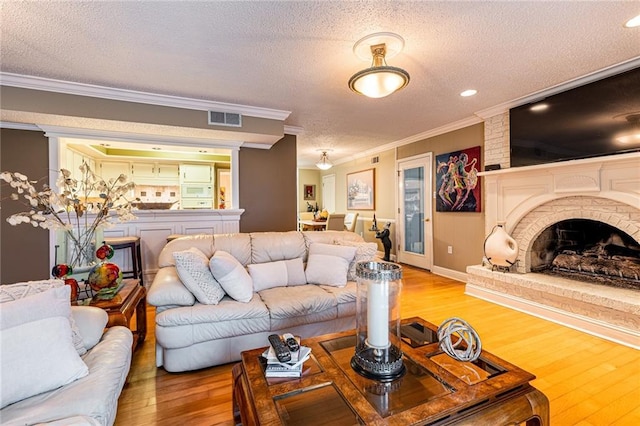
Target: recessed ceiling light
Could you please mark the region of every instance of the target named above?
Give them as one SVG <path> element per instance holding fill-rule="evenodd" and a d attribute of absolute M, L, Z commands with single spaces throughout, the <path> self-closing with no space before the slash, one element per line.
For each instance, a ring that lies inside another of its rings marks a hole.
<path fill-rule="evenodd" d="M 540 112 L 545 110 L 549 108 L 549 105 L 545 103 L 537 103 L 529 108 L 530 111 L 535 112 Z"/>
<path fill-rule="evenodd" d="M 632 18 L 625 23 L 624 26 L 624 27 L 628 28 L 632 28 L 639 27 L 640 25 L 640 15 L 639 15 Z"/>
<path fill-rule="evenodd" d="M 466 90 L 460 93 L 460 96 L 465 97 L 473 96 L 473 95 L 477 94 L 477 90 L 471 89 L 467 90 Z"/>

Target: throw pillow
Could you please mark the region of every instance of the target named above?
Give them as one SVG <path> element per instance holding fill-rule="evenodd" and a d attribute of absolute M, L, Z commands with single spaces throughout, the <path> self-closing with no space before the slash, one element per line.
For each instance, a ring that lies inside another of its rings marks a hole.
<path fill-rule="evenodd" d="M 287 260 L 284 261 L 287 268 L 287 285 L 290 286 L 303 285 L 307 284 L 306 275 L 305 276 L 304 266 L 302 258 L 297 258 L 293 259 Z"/>
<path fill-rule="evenodd" d="M 278 287 L 302 285 L 307 284 L 302 257 L 288 260 L 246 265 L 253 282 L 254 291 L 258 292 L 266 289 Z"/>
<path fill-rule="evenodd" d="M 339 287 L 344 287 L 347 282 L 347 276 L 350 262 L 355 258 L 356 247 L 340 246 L 330 244 L 314 243 L 309 247 L 309 255 L 306 270 L 305 270 L 307 282 L 311 284 L 321 284 Z"/>
<path fill-rule="evenodd" d="M 214 278 L 209 268 L 209 259 L 199 249 L 192 247 L 190 249 L 173 253 L 177 273 L 180 279 L 187 289 L 189 289 L 200 303 L 205 304 L 217 304 L 224 297 L 225 293 L 221 286 Z"/>
<path fill-rule="evenodd" d="M 34 297 L 55 288 L 54 292 L 45 297 L 53 296 L 52 302 L 41 302 L 42 298 L 37 299 L 29 303 L 37 304 L 36 309 L 29 309 L 32 311 L 36 310 L 42 319 L 46 316 L 63 315 L 67 317 L 71 327 L 72 339 L 75 348 L 79 355 L 85 354 L 87 350 L 84 345 L 83 339 L 71 313 L 70 304 L 70 287 L 65 285 L 63 280 L 44 280 L 24 282 L 7 285 L 0 285 L 0 304 L 2 304 L 2 311 L 5 311 L 5 307 L 4 302 L 21 300 L 27 298 Z M 25 311 L 22 315 L 31 315 L 35 312 L 29 312 Z M 9 317 L 8 313 L 5 317 Z M 0 329 L 4 328 L 0 325 Z"/>
<path fill-rule="evenodd" d="M 258 292 L 266 289 L 278 287 L 283 287 L 287 285 L 287 268 L 284 261 L 277 261 L 258 264 L 250 264 L 246 266 L 253 282 L 253 288 L 255 292 Z"/>
<path fill-rule="evenodd" d="M 376 243 L 372 242 L 363 242 L 341 241 L 336 241 L 337 246 L 338 245 L 355 247 L 356 251 L 354 259 L 350 263 L 349 267 L 348 280 L 351 281 L 357 281 L 356 268 L 358 262 L 369 262 L 374 260 L 377 253 L 378 247 Z"/>
<path fill-rule="evenodd" d="M 24 323 L 0 331 L 0 344 L 2 351 L 0 398 L 0 408 L 29 397 L 58 388 L 74 381 L 88 374 L 88 368 L 76 351 L 72 342 L 71 329 L 68 319 L 63 316 L 55 316 Z M 18 302 L 6 302 L 9 304 Z"/>
<path fill-rule="evenodd" d="M 226 293 L 232 298 L 238 301 L 246 303 L 252 300 L 254 291 L 252 279 L 241 263 L 233 256 L 227 252 L 221 250 L 217 250 L 209 261 L 209 267 L 214 277 L 220 284 Z"/>

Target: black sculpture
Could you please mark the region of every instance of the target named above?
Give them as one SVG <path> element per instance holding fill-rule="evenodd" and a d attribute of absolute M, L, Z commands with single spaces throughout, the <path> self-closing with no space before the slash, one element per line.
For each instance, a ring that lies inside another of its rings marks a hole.
<path fill-rule="evenodd" d="M 376 231 L 376 238 L 380 239 L 383 245 L 385 253 L 383 260 L 386 261 L 390 261 L 390 252 L 392 245 L 390 238 L 390 227 L 392 223 L 388 222 L 382 231 Z"/>

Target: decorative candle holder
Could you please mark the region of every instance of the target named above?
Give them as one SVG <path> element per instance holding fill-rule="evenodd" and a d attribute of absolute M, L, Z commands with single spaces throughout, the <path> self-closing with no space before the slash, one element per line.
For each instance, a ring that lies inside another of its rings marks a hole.
<path fill-rule="evenodd" d="M 399 265 L 387 262 L 362 262 L 357 264 L 356 341 L 355 354 L 352 358 L 351 365 L 356 372 L 367 378 L 385 382 L 392 381 L 402 376 L 406 371 L 402 358 L 400 326 L 400 300 L 402 269 Z"/>

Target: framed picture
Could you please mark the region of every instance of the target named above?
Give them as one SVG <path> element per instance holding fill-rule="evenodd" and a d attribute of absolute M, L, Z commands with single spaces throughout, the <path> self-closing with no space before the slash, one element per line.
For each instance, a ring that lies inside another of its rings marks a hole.
<path fill-rule="evenodd" d="M 305 184 L 304 186 L 303 184 L 304 196 L 304 200 L 310 201 L 308 200 L 314 201 L 316 198 L 316 185 L 309 185 Z"/>
<path fill-rule="evenodd" d="M 347 210 L 375 210 L 375 168 L 347 174 Z"/>
<path fill-rule="evenodd" d="M 436 156 L 436 212 L 481 212 L 481 185 L 477 173 L 479 172 L 481 147 L 479 146 Z"/>

